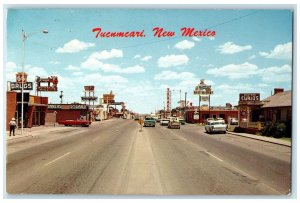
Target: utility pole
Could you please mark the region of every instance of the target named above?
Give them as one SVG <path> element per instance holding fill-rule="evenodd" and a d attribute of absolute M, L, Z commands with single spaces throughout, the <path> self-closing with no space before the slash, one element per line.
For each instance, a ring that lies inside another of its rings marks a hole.
<path fill-rule="evenodd" d="M 63 101 L 63 91 L 59 91 L 61 92 L 60 96 L 59 96 L 61 100 L 60 102 L 62 105 Z"/>
<path fill-rule="evenodd" d="M 201 111 L 200 104 L 201 97 L 199 93 L 199 125 L 201 123 L 201 119 L 200 112 Z"/>
<path fill-rule="evenodd" d="M 186 110 L 187 112 L 186 105 L 187 100 L 186 102 L 187 98 L 187 92 L 185 92 L 185 99 L 184 110 L 185 120 L 188 120 L 186 119 L 187 117 L 187 113 Z"/>

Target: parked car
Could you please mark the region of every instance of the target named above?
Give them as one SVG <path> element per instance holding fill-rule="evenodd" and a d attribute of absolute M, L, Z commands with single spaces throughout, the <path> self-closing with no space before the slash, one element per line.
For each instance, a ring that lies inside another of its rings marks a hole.
<path fill-rule="evenodd" d="M 144 120 L 144 127 L 149 126 L 155 127 L 156 122 L 154 118 L 150 117 L 146 117 Z"/>
<path fill-rule="evenodd" d="M 98 114 L 95 118 L 95 121 L 101 121 L 100 115 L 99 117 Z"/>
<path fill-rule="evenodd" d="M 57 124 L 61 124 L 67 126 L 76 126 L 89 127 L 89 126 L 91 123 L 91 121 L 85 120 L 61 120 L 57 122 L 59 123 Z"/>
<path fill-rule="evenodd" d="M 176 128 L 180 129 L 180 124 L 179 120 L 175 117 L 171 117 L 168 124 L 168 128 Z"/>
<path fill-rule="evenodd" d="M 160 124 L 163 126 L 167 126 L 169 123 L 169 119 L 163 118 L 162 120 L 161 118 Z"/>
<path fill-rule="evenodd" d="M 230 125 L 238 125 L 238 119 L 236 118 L 230 118 Z"/>
<path fill-rule="evenodd" d="M 227 126 L 223 120 L 217 120 L 213 121 L 208 121 L 207 125 L 205 127 L 205 131 L 208 133 L 215 133 L 217 132 L 226 133 L 227 130 Z"/>

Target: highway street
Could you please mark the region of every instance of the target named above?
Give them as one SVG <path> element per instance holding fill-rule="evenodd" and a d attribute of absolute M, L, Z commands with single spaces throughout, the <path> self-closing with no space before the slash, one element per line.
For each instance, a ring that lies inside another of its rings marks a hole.
<path fill-rule="evenodd" d="M 6 190 L 8 194 L 101 194 L 112 195 L 116 194 L 147 195 L 285 195 L 290 193 L 291 183 L 291 148 L 279 145 L 228 134 L 206 134 L 203 127 L 192 125 L 182 125 L 180 129 L 170 129 L 157 123 L 156 127 L 147 127 L 140 131 L 140 127 L 137 121 L 126 119 L 113 119 L 94 123 L 89 127 L 76 127 L 62 133 L 45 133 L 38 136 L 7 141 Z"/>

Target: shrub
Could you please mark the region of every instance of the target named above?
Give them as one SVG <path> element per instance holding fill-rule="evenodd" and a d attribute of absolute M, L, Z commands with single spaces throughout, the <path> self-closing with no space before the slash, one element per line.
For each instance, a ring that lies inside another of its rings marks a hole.
<path fill-rule="evenodd" d="M 262 135 L 269 136 L 271 136 L 275 138 L 281 138 L 287 136 L 291 135 L 290 134 L 288 131 L 286 124 L 282 122 L 277 122 L 275 123 L 266 123 L 265 127 L 262 130 Z"/>

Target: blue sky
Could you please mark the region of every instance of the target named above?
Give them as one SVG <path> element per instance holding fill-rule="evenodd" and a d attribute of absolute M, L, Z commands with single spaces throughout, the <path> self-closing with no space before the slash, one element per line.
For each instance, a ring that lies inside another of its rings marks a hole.
<path fill-rule="evenodd" d="M 188 100 L 197 106 L 198 98 L 192 91 L 202 78 L 213 87 L 214 94 L 211 98 L 211 105 L 238 104 L 239 93 L 260 93 L 262 99 L 269 96 L 275 87 L 281 87 L 287 90 L 291 90 L 292 66 L 292 10 L 210 10 L 192 9 L 188 10 L 172 9 L 69 9 L 65 8 L 57 9 L 9 9 L 7 17 L 7 37 L 6 77 L 6 81 L 15 81 L 15 73 L 21 71 L 22 59 L 22 28 L 29 34 L 33 33 L 26 41 L 25 69 L 29 76 L 29 81 L 34 81 L 35 76 L 46 77 L 54 74 L 59 78 L 58 92 L 42 92 L 42 96 L 48 96 L 51 103 L 60 103 L 59 97 L 60 91 L 64 91 L 64 102 L 79 102 L 84 93 L 84 85 L 95 85 L 95 95 L 99 97 L 111 90 L 116 94 L 116 101 L 124 101 L 128 109 L 141 113 L 149 113 L 163 108 L 163 104 L 166 100 L 166 87 L 172 90 L 172 107 L 176 106 L 181 94 L 182 100 L 186 91 Z M 92 30 L 96 27 L 100 27 L 105 31 L 144 31 L 146 36 L 142 38 L 96 38 Z M 207 28 L 216 32 L 216 37 L 182 37 L 180 31 L 181 27 L 193 27 L 197 30 L 203 30 Z M 175 37 L 158 38 L 153 36 L 153 27 L 162 27 L 166 30 L 175 32 Z M 47 28 L 50 32 L 46 35 L 37 32 Z"/>

